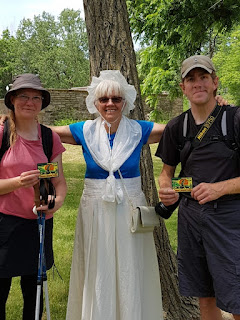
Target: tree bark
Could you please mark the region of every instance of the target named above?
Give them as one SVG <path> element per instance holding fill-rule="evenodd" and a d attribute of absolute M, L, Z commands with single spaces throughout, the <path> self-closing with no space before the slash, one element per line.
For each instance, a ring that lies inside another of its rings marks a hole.
<path fill-rule="evenodd" d="M 136 59 L 130 29 L 128 18 L 128 14 L 125 0 L 83 0 L 84 6 L 85 18 L 88 36 L 90 61 L 90 70 L 91 76 L 99 76 L 100 70 L 111 69 L 120 70 L 130 84 L 134 85 L 137 91 L 136 107 L 131 115 L 132 118 L 141 119 L 145 119 L 144 110 L 140 92 L 140 88 L 136 65 Z M 161 226 L 155 229 L 154 236 L 158 258 L 163 298 L 163 307 L 166 320 L 184 320 L 199 319 L 198 303 L 194 299 L 181 297 L 178 290 L 177 267 L 176 257 L 171 247 L 165 225 L 163 220 L 161 220 Z M 158 203 L 158 196 L 153 173 L 153 165 L 149 147 L 148 146 L 143 149 L 141 160 L 141 169 L 143 190 L 150 205 Z"/>

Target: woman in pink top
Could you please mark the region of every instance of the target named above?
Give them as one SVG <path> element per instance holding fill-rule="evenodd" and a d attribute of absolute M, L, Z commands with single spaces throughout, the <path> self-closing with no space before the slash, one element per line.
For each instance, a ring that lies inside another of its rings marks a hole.
<path fill-rule="evenodd" d="M 17 77 L 5 97 L 5 104 L 10 110 L 9 120 L 10 138 L 10 146 L 4 154 L 0 163 L 0 319 L 4 320 L 6 316 L 5 307 L 11 285 L 12 277 L 21 276 L 21 287 L 24 301 L 23 314 L 23 320 L 35 319 L 35 311 L 39 242 L 37 216 L 33 213 L 34 201 L 34 186 L 39 183 L 39 171 L 36 164 L 49 162 L 43 149 L 41 127 L 37 120 L 38 113 L 50 104 L 50 93 L 43 88 L 39 78 L 33 74 L 22 74 Z M 49 210 L 48 205 L 41 207 L 46 213 L 45 246 L 46 265 L 49 270 L 53 264 L 52 236 L 53 220 L 53 214 L 62 206 L 66 193 L 66 183 L 63 175 L 62 164 L 62 154 L 65 150 L 60 141 L 58 135 L 53 132 L 52 136 L 53 140 L 51 162 L 58 162 L 59 170 L 59 176 L 51 179 L 56 190 L 55 207 Z M 3 126 L 0 126 L 0 149 L 3 142 Z M 41 302 L 41 314 L 42 312 L 42 300 Z"/>

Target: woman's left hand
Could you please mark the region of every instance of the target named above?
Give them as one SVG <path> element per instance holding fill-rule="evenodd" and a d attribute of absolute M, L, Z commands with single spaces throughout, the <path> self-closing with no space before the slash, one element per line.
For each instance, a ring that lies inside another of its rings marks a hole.
<path fill-rule="evenodd" d="M 218 94 L 215 98 L 217 102 L 220 106 L 228 105 L 229 104 L 228 101 L 221 96 L 219 95 Z"/>

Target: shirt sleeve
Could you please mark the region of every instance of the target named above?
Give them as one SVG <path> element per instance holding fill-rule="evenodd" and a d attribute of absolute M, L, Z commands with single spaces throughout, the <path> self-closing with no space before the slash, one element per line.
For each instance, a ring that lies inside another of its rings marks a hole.
<path fill-rule="evenodd" d="M 142 138 L 143 144 L 146 144 L 151 133 L 154 125 L 154 122 L 147 121 L 141 120 L 137 120 L 137 122 L 141 125 L 142 129 Z"/>
<path fill-rule="evenodd" d="M 166 127 L 163 133 L 163 135 L 159 143 L 155 156 L 160 157 L 165 164 L 176 167 L 180 161 L 180 152 L 178 147 L 179 145 L 179 124 L 178 119 L 180 118 L 175 118 L 169 122 Z"/>
<path fill-rule="evenodd" d="M 84 142 L 83 131 L 83 126 L 85 122 L 86 121 L 82 121 L 80 122 L 79 122 L 72 124 L 69 125 L 70 130 L 73 136 L 73 137 L 78 145 L 82 145 L 83 140 Z"/>

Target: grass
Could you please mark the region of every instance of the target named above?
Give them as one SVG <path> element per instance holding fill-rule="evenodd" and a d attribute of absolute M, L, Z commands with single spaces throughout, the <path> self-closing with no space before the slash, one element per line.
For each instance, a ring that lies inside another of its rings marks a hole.
<path fill-rule="evenodd" d="M 48 272 L 48 287 L 50 300 L 51 320 L 65 320 L 70 272 L 76 219 L 77 215 L 77 211 L 83 187 L 84 174 L 85 170 L 85 165 L 80 146 L 75 146 L 65 145 L 67 151 L 63 155 L 63 159 L 64 171 L 68 187 L 68 191 L 64 205 L 54 216 L 54 244 L 55 262 L 57 270 L 54 268 Z M 14 278 L 7 303 L 7 320 L 16 320 L 21 319 L 23 302 L 20 289 L 19 278 Z M 177 243 L 177 215 L 176 212 L 166 221 L 166 226 L 168 230 L 170 241 L 174 251 L 176 251 Z M 156 182 L 162 166 L 161 160 L 157 157 L 153 156 L 154 171 Z M 151 151 L 153 155 L 157 149 L 157 144 L 151 146 Z M 44 312 L 43 320 L 47 319 Z"/>

